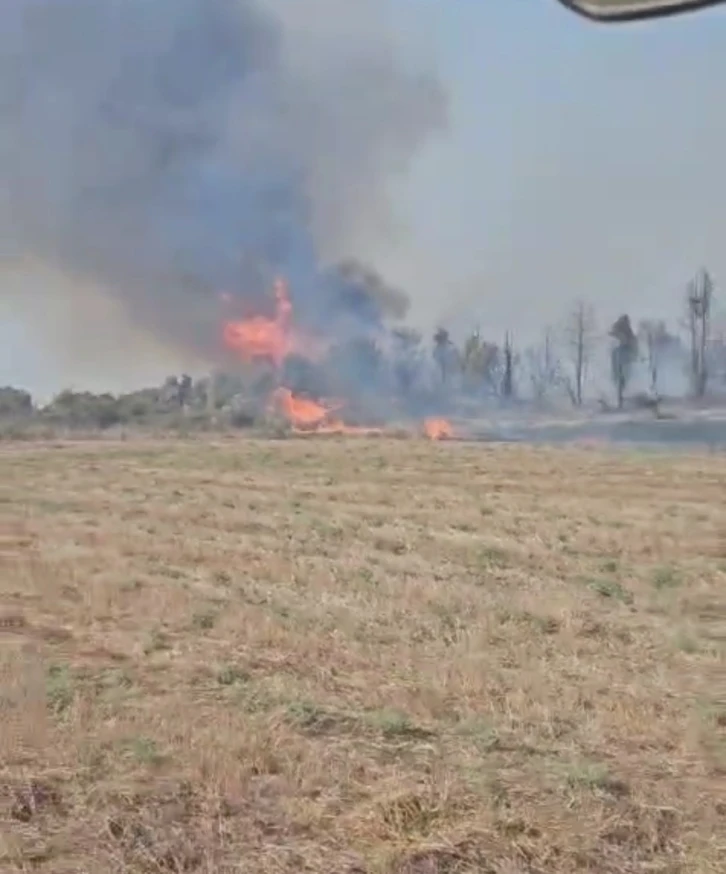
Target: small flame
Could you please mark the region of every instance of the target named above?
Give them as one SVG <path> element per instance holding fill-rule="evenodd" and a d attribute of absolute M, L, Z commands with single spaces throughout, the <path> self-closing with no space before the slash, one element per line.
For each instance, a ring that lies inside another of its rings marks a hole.
<path fill-rule="evenodd" d="M 287 388 L 281 387 L 274 391 L 270 406 L 284 415 L 293 426 L 303 429 L 315 429 L 323 425 L 332 411 L 329 407 L 310 399 L 297 396 Z"/>
<path fill-rule="evenodd" d="M 301 433 L 332 434 L 352 434 L 371 435 L 381 433 L 381 429 L 351 426 L 338 419 L 330 416 L 340 405 L 325 405 L 311 399 L 298 396 L 287 388 L 281 386 L 273 394 L 270 404 L 271 408 L 282 413 L 292 426 L 294 431 Z"/>
<path fill-rule="evenodd" d="M 446 419 L 436 418 L 427 418 L 423 424 L 423 429 L 425 436 L 432 440 L 440 440 L 453 438 L 454 434 L 452 426 Z"/>

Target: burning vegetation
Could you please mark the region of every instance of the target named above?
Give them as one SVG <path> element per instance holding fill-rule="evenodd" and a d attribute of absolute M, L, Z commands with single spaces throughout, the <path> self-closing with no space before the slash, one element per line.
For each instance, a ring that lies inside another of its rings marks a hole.
<path fill-rule="evenodd" d="M 121 427 L 146 431 L 221 430 L 254 427 L 259 433 L 284 434 L 420 435 L 432 441 L 512 434 L 511 429 L 491 429 L 485 420 L 504 410 L 514 423 L 527 420 L 531 412 L 562 417 L 574 406 L 573 424 L 595 418 L 605 425 L 608 413 L 642 413 L 657 420 L 689 419 L 694 405 L 701 411 L 723 409 L 726 366 L 726 336 L 720 323 L 711 319 L 712 280 L 705 271 L 688 284 L 685 301 L 687 336 L 671 333 L 663 320 L 643 320 L 635 327 L 626 313 L 614 321 L 606 335 L 597 325 L 593 310 L 580 300 L 559 330 L 545 330 L 541 344 L 519 350 L 508 331 L 501 345 L 485 337 L 478 327 L 457 342 L 444 328 L 437 328 L 428 344 L 420 333 L 401 324 L 406 296 L 389 288 L 373 271 L 349 263 L 318 277 L 328 306 L 325 320 L 310 318 L 307 295 L 298 296 L 282 277 L 270 282 L 266 300 L 263 294 L 217 293 L 211 376 L 170 376 L 164 384 L 119 395 L 65 390 L 42 406 L 25 390 L 8 386 L 0 389 L 0 436 L 90 431 Z"/>
<path fill-rule="evenodd" d="M 319 277 L 327 305 L 327 319 L 310 318 L 307 295 L 298 296 L 282 277 L 269 283 L 269 295 L 217 293 L 211 376 L 170 376 L 164 384 L 119 395 L 65 390 L 42 406 L 26 391 L 8 386 L 0 389 L 0 435 L 120 428 L 185 431 L 255 427 L 260 433 L 420 435 L 434 441 L 482 435 L 480 420 L 501 411 L 563 415 L 573 406 L 577 415 L 640 411 L 667 421 L 689 415 L 689 404 L 723 406 L 726 336 L 711 316 L 712 281 L 705 272 L 688 285 L 685 301 L 690 334 L 684 338 L 669 331 L 664 321 L 642 321 L 635 330 L 627 313 L 617 318 L 599 344 L 594 312 L 582 301 L 575 306 L 560 331 L 547 330 L 540 345 L 518 350 L 509 332 L 499 345 L 476 328 L 457 342 L 443 327 L 434 332 L 429 343 L 416 330 L 400 325 L 406 296 L 388 287 L 372 270 L 348 263 Z M 603 373 L 611 384 L 610 392 L 594 393 Z M 680 391 L 664 394 L 663 389 L 680 381 Z"/>
<path fill-rule="evenodd" d="M 340 335 L 334 339 L 298 322 L 288 283 L 280 277 L 273 282 L 268 306 L 223 291 L 219 296 L 221 310 L 216 358 L 224 364 L 210 376 L 195 380 L 187 375 L 169 377 L 163 386 L 119 395 L 63 391 L 44 407 L 36 407 L 28 393 L 9 387 L 0 392 L 0 417 L 12 425 L 35 424 L 94 430 L 117 426 L 203 428 L 269 426 L 277 433 L 363 435 L 420 435 L 434 441 L 455 437 L 453 425 L 441 414 L 426 418 L 426 412 L 444 403 L 444 394 L 433 390 L 425 375 L 425 361 L 421 353 L 421 337 L 412 331 L 387 329 L 382 312 L 389 292 L 372 271 L 353 270 L 349 265 L 341 268 L 342 286 L 331 280 L 342 313 L 353 310 L 353 319 L 347 323 L 339 317 Z M 375 293 L 368 294 L 371 283 L 376 285 Z"/>
<path fill-rule="evenodd" d="M 319 27 L 305 4 L 262 3 L 257 0 L 133 0 L 120 4 L 41 0 L 31 5 L 13 0 L 0 11 L 0 171 L 8 189 L 0 200 L 0 234 L 8 251 L 64 279 L 41 292 L 68 298 L 76 280 L 115 303 L 131 323 L 189 360 L 208 362 L 214 376 L 172 378 L 164 385 L 119 396 L 64 391 L 43 408 L 9 388 L 0 399 L 0 416 L 12 426 L 29 420 L 67 427 L 248 425 L 272 420 L 293 431 L 370 433 L 399 426 L 437 440 L 460 434 L 452 419 L 475 418 L 505 404 L 585 407 L 593 397 L 620 411 L 641 394 L 656 409 L 661 395 L 691 394 L 701 403 L 726 385 L 726 330 L 717 317 L 715 282 L 704 269 L 688 284 L 685 337 L 671 332 L 661 320 L 619 319 L 609 332 L 582 299 L 563 321 L 526 348 L 512 332 L 492 337 L 490 325 L 455 341 L 442 326 L 429 343 L 403 323 L 409 304 L 406 294 L 388 285 L 370 264 L 389 216 L 391 181 L 447 122 L 447 100 L 436 78 L 401 63 L 382 6 L 351 1 L 326 3 Z M 91 314 L 69 304 L 74 332 L 101 333 Z M 75 346 L 63 335 L 63 351 Z"/>
<path fill-rule="evenodd" d="M 225 320 L 222 329 L 223 342 L 226 348 L 246 364 L 270 365 L 275 387 L 271 390 L 267 406 L 269 413 L 282 415 L 295 432 L 366 434 L 381 433 L 380 427 L 347 423 L 344 419 L 345 401 L 330 401 L 297 393 L 286 384 L 286 364 L 295 357 L 310 365 L 329 346 L 311 333 L 306 334 L 295 326 L 293 308 L 287 283 L 279 277 L 274 284 L 274 312 L 270 317 L 255 315 L 245 319 Z M 453 436 L 453 429 L 446 419 L 426 419 L 422 432 L 431 439 L 440 439 Z"/>
<path fill-rule="evenodd" d="M 289 298 L 286 282 L 278 279 L 275 284 L 275 312 L 273 317 L 256 316 L 246 319 L 225 321 L 223 332 L 224 343 L 231 350 L 237 353 L 243 360 L 252 361 L 257 359 L 268 360 L 280 367 L 295 348 L 295 337 L 291 329 L 292 305 Z M 225 300 L 231 301 L 230 296 L 225 296 Z"/>
<path fill-rule="evenodd" d="M 324 14 L 311 14 L 309 5 L 249 0 L 129 0 L 123 4 L 11 0 L 0 7 L 0 173 L 6 186 L 0 201 L 0 233 L 4 248 L 66 280 L 48 283 L 42 294 L 69 296 L 76 280 L 117 304 L 131 323 L 189 360 L 226 366 L 265 358 L 282 370 L 295 358 L 315 358 L 312 336 L 347 341 L 354 333 L 373 328 L 382 315 L 400 319 L 409 304 L 405 295 L 392 291 L 367 264 L 350 256 L 374 257 L 391 216 L 390 184 L 434 133 L 446 127 L 447 100 L 435 76 L 404 63 L 384 6 L 345 0 L 325 4 Z M 285 276 L 294 291 L 295 327 L 284 283 L 277 282 L 277 311 L 265 316 L 269 286 L 275 276 Z M 218 304 L 221 291 L 230 310 L 225 333 L 228 361 L 219 362 Z M 79 308 L 72 329 L 97 334 L 99 326 Z"/>
<path fill-rule="evenodd" d="M 390 183 L 428 139 L 447 125 L 447 100 L 435 76 L 402 63 L 384 9 L 348 2 L 329 4 L 322 28 L 293 5 L 246 0 L 136 0 L 118 5 L 69 0 L 63 6 L 43 0 L 29 14 L 23 3 L 11 2 L 0 14 L 0 170 L 10 186 L 0 205 L 0 225 L 13 252 L 116 302 L 130 322 L 188 360 L 207 363 L 216 373 L 204 380 L 174 379 L 162 387 L 121 397 L 64 392 L 39 412 L 42 419 L 79 428 L 167 422 L 248 424 L 271 420 L 295 431 L 371 433 L 398 421 L 416 433 L 435 399 L 421 397 L 416 352 L 405 332 L 390 337 L 385 322 L 404 318 L 409 302 L 405 293 L 391 288 L 367 262 L 351 256 L 364 248 L 371 257 L 390 215 Z M 359 34 L 344 52 L 339 49 L 351 32 Z M 71 293 L 49 283 L 48 295 Z M 81 331 L 97 332 L 89 317 Z"/>

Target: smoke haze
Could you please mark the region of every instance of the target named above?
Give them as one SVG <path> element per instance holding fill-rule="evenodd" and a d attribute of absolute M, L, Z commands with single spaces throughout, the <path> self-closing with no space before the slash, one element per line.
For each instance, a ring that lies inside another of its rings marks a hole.
<path fill-rule="evenodd" d="M 726 256 L 722 241 L 726 210 L 726 176 L 722 171 L 726 134 L 722 104 L 724 9 L 629 27 L 603 28 L 583 22 L 553 0 L 525 3 L 489 0 L 259 0 L 252 18 L 263 22 L 273 46 L 252 79 L 278 100 L 255 99 L 249 78 L 224 89 L 207 66 L 198 86 L 217 96 L 204 111 L 172 112 L 161 128 L 176 135 L 193 117 L 201 130 L 223 131 L 200 178 L 213 179 L 224 197 L 202 199 L 199 185 L 181 188 L 178 179 L 204 151 L 191 149 L 150 188 L 141 182 L 145 200 L 175 215 L 170 229 L 156 220 L 135 224 L 118 191 L 88 219 L 93 243 L 107 234 L 98 214 L 124 233 L 111 247 L 135 255 L 117 271 L 129 276 L 161 239 L 151 285 L 115 280 L 121 312 L 181 355 L 198 352 L 212 330 L 217 280 L 251 296 L 264 279 L 240 242 L 263 235 L 231 194 L 226 156 L 236 154 L 240 136 L 243 156 L 264 152 L 254 165 L 270 168 L 267 151 L 297 171 L 292 201 L 306 215 L 288 255 L 291 290 L 310 318 L 326 301 L 325 288 L 307 288 L 311 249 L 327 264 L 344 255 L 372 266 L 411 298 L 408 318 L 427 333 L 441 322 L 459 338 L 475 324 L 495 343 L 510 329 L 519 348 L 539 339 L 543 325 L 559 326 L 577 297 L 594 304 L 601 333 L 624 311 L 634 320 L 664 317 L 675 331 L 682 316 L 684 285 L 700 266 L 708 266 L 717 284 L 717 307 L 723 312 Z M 60 260 L 56 235 L 60 225 L 65 246 L 81 221 L 67 205 L 70 192 L 84 205 L 98 196 L 69 184 L 68 166 L 89 180 L 91 146 L 69 149 L 81 120 L 93 118 L 91 95 L 105 95 L 129 51 L 137 100 L 152 48 L 163 44 L 195 7 L 210 17 L 219 4 L 58 0 L 4 0 L 0 5 L 0 294 L 0 355 L 6 356 L 0 381 L 13 381 L 64 387 L 69 360 L 78 357 L 74 380 L 105 332 L 113 338 L 93 377 L 117 349 L 114 374 L 135 347 L 137 332 L 112 331 L 82 295 L 71 340 L 59 333 L 56 354 L 41 348 L 82 269 Z M 76 22 L 72 59 L 79 100 L 70 125 L 58 96 L 57 54 L 75 28 L 53 22 L 53 34 L 32 42 L 20 12 L 28 8 Z M 105 164 L 132 178 L 148 139 L 106 124 Z M 1 254 L 28 248 L 39 227 L 45 232 L 32 252 L 34 267 L 7 282 Z M 120 8 L 126 21 L 111 45 L 98 46 L 101 18 Z M 153 89 L 130 114 L 137 121 L 160 103 Z M 98 290 L 113 283 L 96 266 L 83 284 Z M 446 107 L 439 88 L 415 72 L 434 65 L 448 99 Z M 104 75 L 79 72 L 90 57 Z M 69 13 L 85 9 L 88 17 L 81 26 Z M 360 81 L 371 83 L 367 98 L 360 100 Z M 180 228 L 182 258 L 171 244 Z M 180 342 L 190 332 L 192 348 Z M 160 269 L 172 260 L 171 275 Z"/>
<path fill-rule="evenodd" d="M 61 275 L 42 284 L 45 295 L 55 292 L 73 309 L 74 334 L 92 331 L 93 312 L 67 292 L 77 279 L 115 298 L 131 323 L 152 331 L 159 341 L 201 355 L 212 355 L 217 342 L 217 295 L 222 291 L 251 298 L 262 295 L 274 271 L 286 273 L 301 317 L 317 321 L 330 310 L 331 274 L 323 269 L 337 259 L 355 255 L 356 241 L 395 231 L 389 200 L 389 183 L 404 171 L 420 145 L 446 122 L 446 102 L 436 82 L 400 67 L 381 14 L 386 4 L 320 1 L 299 4 L 270 0 L 2 0 L 0 20 L 0 234 L 6 254 L 46 264 Z M 29 313 L 47 304 L 32 300 L 31 284 L 15 281 L 2 286 Z"/>

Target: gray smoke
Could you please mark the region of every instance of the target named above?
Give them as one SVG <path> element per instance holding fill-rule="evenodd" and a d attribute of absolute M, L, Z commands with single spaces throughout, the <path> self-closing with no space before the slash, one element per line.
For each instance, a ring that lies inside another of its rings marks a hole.
<path fill-rule="evenodd" d="M 161 338 L 206 353 L 216 344 L 217 295 L 220 291 L 249 297 L 261 294 L 273 271 L 287 273 L 298 309 L 310 319 L 321 318 L 328 307 L 334 273 L 323 268 L 322 257 L 347 254 L 357 235 L 385 225 L 388 216 L 387 187 L 393 175 L 403 171 L 421 143 L 445 122 L 445 102 L 435 81 L 406 72 L 386 34 L 380 4 L 348 0 L 287 3 L 281 0 L 2 0 L 0 7 L 0 238 L 6 251 L 55 265 L 68 275 L 91 279 L 123 302 L 132 319 L 156 330 Z"/>

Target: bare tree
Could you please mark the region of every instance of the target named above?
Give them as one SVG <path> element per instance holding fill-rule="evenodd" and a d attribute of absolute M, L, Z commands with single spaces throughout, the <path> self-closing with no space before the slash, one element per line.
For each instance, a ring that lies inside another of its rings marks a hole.
<path fill-rule="evenodd" d="M 639 343 L 648 371 L 650 392 L 654 397 L 658 396 L 660 370 L 665 358 L 678 344 L 677 338 L 670 334 L 664 320 L 646 319 L 640 322 L 638 330 Z"/>
<path fill-rule="evenodd" d="M 618 410 L 623 408 L 625 390 L 630 380 L 633 366 L 637 358 L 638 350 L 638 340 L 633 330 L 628 314 L 623 314 L 612 325 L 609 334 L 613 341 L 613 345 L 611 349 L 611 375 L 616 391 Z"/>
<path fill-rule="evenodd" d="M 689 335 L 690 347 L 690 375 L 693 394 L 698 398 L 704 398 L 708 381 L 708 362 L 712 306 L 714 291 L 714 283 L 707 270 L 703 269 L 688 283 L 686 294 L 686 323 Z"/>
<path fill-rule="evenodd" d="M 514 372 L 517 359 L 514 352 L 512 337 L 509 331 L 505 335 L 504 345 L 502 351 L 503 362 L 502 365 L 503 369 L 502 376 L 501 394 L 503 398 L 510 399 L 514 396 L 515 390 L 515 376 Z"/>
<path fill-rule="evenodd" d="M 591 305 L 581 299 L 576 301 L 570 314 L 566 321 L 564 334 L 571 370 L 566 381 L 567 388 L 574 405 L 578 407 L 582 406 L 584 394 L 584 389 L 592 356 L 595 337 L 596 323 L 594 311 Z"/>
<path fill-rule="evenodd" d="M 719 329 L 712 333 L 710 343 L 710 351 L 709 358 L 711 375 L 715 376 L 722 382 L 726 382 L 726 331 L 722 326 Z"/>
<path fill-rule="evenodd" d="M 562 367 L 561 362 L 556 352 L 552 328 L 548 327 L 544 331 L 542 339 L 539 345 L 530 348 L 527 352 L 527 358 L 530 382 L 535 399 L 540 402 L 544 400 L 549 392 L 562 383 Z"/>

